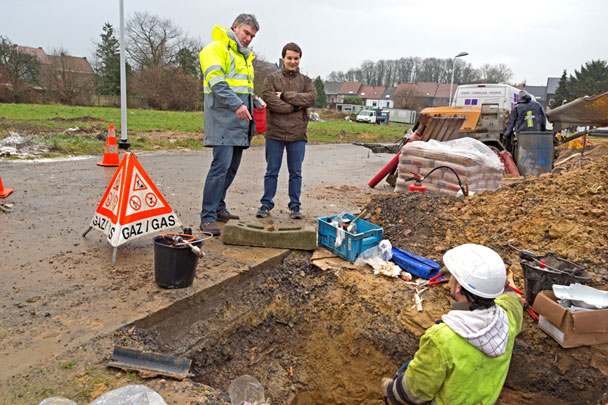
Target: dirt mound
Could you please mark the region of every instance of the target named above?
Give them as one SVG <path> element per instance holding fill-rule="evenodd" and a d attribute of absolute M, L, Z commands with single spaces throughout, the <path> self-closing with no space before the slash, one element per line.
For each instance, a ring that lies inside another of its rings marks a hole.
<path fill-rule="evenodd" d="M 420 255 L 440 261 L 444 252 L 449 248 L 465 243 L 479 243 L 497 250 L 515 276 L 516 284 L 523 288 L 524 282 L 518 254 L 509 244 L 525 249 L 556 253 L 560 256 L 584 265 L 592 279 L 590 285 L 608 285 L 607 257 L 608 219 L 606 212 L 608 205 L 608 149 L 600 145 L 590 151 L 589 158 L 578 165 L 572 165 L 559 173 L 542 175 L 538 178 L 526 178 L 509 181 L 495 192 L 487 192 L 461 199 L 418 193 L 406 193 L 375 199 L 367 206 L 373 213 L 370 220 L 383 226 L 387 237 L 396 246 Z M 501 397 L 503 403 L 521 403 L 534 402 L 530 393 L 522 392 L 522 387 L 528 387 L 530 391 L 539 393 L 555 391 L 561 399 L 554 403 L 581 403 L 586 402 L 577 393 L 585 390 L 587 385 L 584 381 L 592 375 L 605 381 L 596 389 L 606 395 L 608 372 L 608 344 L 568 349 L 562 348 L 539 328 L 536 323 L 526 314 L 524 329 L 516 342 L 510 373 Z"/>

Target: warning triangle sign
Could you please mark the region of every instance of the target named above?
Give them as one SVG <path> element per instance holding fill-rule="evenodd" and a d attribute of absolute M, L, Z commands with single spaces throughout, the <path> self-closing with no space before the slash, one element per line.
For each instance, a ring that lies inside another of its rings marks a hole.
<path fill-rule="evenodd" d="M 155 232 L 174 227 L 181 226 L 181 223 L 134 155 L 129 151 L 124 156 L 101 201 L 91 222 L 90 226 L 103 232 L 112 246 L 116 247 L 130 240 Z"/>

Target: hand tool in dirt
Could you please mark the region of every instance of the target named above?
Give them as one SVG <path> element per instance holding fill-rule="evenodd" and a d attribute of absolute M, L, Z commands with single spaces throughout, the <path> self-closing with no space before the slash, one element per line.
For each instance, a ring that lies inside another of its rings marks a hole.
<path fill-rule="evenodd" d="M 182 380 L 188 376 L 191 360 L 173 356 L 139 350 L 119 346 L 115 346 L 112 357 L 107 366 L 127 370 L 132 370 L 171 377 L 180 380 Z"/>
<path fill-rule="evenodd" d="M 448 281 L 448 279 L 442 276 L 444 275 L 440 273 L 433 277 L 428 280 L 424 281 L 423 283 L 419 284 L 419 287 L 436 285 L 437 284 L 443 283 Z"/>

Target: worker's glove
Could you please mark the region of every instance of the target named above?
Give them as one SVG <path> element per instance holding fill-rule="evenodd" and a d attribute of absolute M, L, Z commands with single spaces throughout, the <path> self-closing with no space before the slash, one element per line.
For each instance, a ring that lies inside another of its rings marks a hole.
<path fill-rule="evenodd" d="M 381 383 L 381 387 L 383 396 L 384 396 L 390 405 L 399 405 L 399 401 L 397 403 L 391 391 L 389 394 L 389 387 L 390 385 L 392 389 L 392 384 L 394 380 L 390 378 L 382 378 Z"/>

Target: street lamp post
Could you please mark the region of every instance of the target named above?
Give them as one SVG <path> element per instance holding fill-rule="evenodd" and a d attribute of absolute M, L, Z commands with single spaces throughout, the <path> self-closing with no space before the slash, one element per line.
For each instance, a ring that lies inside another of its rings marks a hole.
<path fill-rule="evenodd" d="M 456 58 L 469 55 L 468 52 L 460 52 L 460 53 L 456 55 L 453 59 L 452 73 L 451 78 L 450 89 L 449 106 L 451 106 L 452 100 L 452 91 L 454 79 L 454 75 L 455 65 Z"/>

